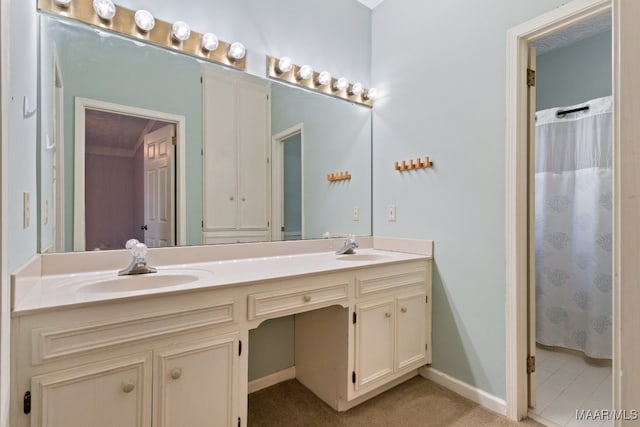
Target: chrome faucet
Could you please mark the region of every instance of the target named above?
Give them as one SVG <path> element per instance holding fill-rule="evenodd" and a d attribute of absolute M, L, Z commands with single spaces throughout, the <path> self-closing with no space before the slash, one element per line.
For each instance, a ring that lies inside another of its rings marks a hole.
<path fill-rule="evenodd" d="M 147 265 L 146 256 L 148 249 L 146 245 L 135 239 L 129 239 L 126 243 L 125 247 L 131 250 L 133 257 L 131 264 L 126 268 L 118 272 L 118 276 L 152 273 L 158 272 L 156 269 Z"/>
<path fill-rule="evenodd" d="M 343 247 L 336 251 L 336 254 L 340 255 L 343 254 L 354 254 L 355 252 L 355 248 L 356 248 L 360 247 L 356 240 L 355 235 L 351 234 L 346 238 L 344 242 Z"/>

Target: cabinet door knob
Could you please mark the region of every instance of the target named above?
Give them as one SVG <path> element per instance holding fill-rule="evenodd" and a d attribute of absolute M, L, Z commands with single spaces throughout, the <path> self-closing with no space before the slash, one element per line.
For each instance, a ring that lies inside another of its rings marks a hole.
<path fill-rule="evenodd" d="M 135 386 L 134 382 L 130 380 L 122 383 L 122 389 L 124 393 L 129 393 L 134 390 Z"/>
<path fill-rule="evenodd" d="M 230 201 L 233 201 L 234 200 L 234 196 L 230 195 L 229 198 Z"/>
<path fill-rule="evenodd" d="M 180 378 L 182 374 L 182 370 L 179 368 L 175 368 L 171 370 L 170 375 L 172 379 L 176 380 Z"/>
<path fill-rule="evenodd" d="M 391 313 L 387 312 L 386 311 L 385 316 L 386 318 L 390 318 L 391 317 Z"/>
<path fill-rule="evenodd" d="M 303 298 L 304 302 L 310 302 L 312 298 L 311 297 L 310 295 L 305 295 Z"/>
<path fill-rule="evenodd" d="M 402 313 L 406 313 L 407 311 L 407 307 L 403 307 L 405 306 L 401 307 L 401 311 Z"/>
<path fill-rule="evenodd" d="M 241 199 L 243 202 L 247 200 L 246 199 L 245 197 L 241 197 L 243 198 Z"/>

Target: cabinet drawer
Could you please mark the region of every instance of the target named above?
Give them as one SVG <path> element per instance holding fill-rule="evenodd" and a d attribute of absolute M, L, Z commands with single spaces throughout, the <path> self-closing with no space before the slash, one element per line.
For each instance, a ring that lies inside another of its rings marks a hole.
<path fill-rule="evenodd" d="M 252 294 L 248 296 L 248 316 L 249 320 L 265 317 L 275 317 L 279 315 L 293 314 L 294 312 L 306 311 L 307 307 L 314 309 L 324 306 L 328 306 L 348 299 L 349 282 L 345 281 L 344 283 L 313 287 L 302 288 Z"/>
<path fill-rule="evenodd" d="M 155 314 L 151 316 L 126 319 L 121 319 L 117 321 L 96 323 L 64 328 L 40 328 L 32 330 L 32 364 L 36 365 L 63 357 L 72 356 L 140 340 L 186 331 L 197 328 L 233 323 L 235 319 L 234 310 L 235 302 L 227 303 L 185 311 Z"/>
<path fill-rule="evenodd" d="M 356 278 L 356 296 L 361 297 L 386 291 L 395 291 L 399 288 L 407 287 L 417 285 L 425 285 L 427 282 L 427 266 L 423 263 L 410 263 L 387 267 L 383 267 L 370 269 L 360 274 Z"/>

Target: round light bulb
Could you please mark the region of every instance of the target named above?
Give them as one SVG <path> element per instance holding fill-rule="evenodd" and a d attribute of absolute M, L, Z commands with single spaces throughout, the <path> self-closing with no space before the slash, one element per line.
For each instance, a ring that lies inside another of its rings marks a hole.
<path fill-rule="evenodd" d="M 339 78 L 334 82 L 333 89 L 339 91 L 346 89 L 348 86 L 348 81 L 346 78 L 342 77 L 340 78 Z"/>
<path fill-rule="evenodd" d="M 116 12 L 116 7 L 112 0 L 93 0 L 93 8 L 96 14 L 101 18 L 105 20 L 111 20 L 115 16 Z"/>
<path fill-rule="evenodd" d="M 311 66 L 307 65 L 302 65 L 304 66 L 301 66 L 297 73 L 297 78 L 300 80 L 306 80 L 312 77 L 313 75 L 313 70 Z"/>
<path fill-rule="evenodd" d="M 54 0 L 55 4 L 61 7 L 67 7 L 70 5 L 71 1 L 72 0 Z"/>
<path fill-rule="evenodd" d="M 366 91 L 363 96 L 364 98 L 369 100 L 373 100 L 377 98 L 379 94 L 377 88 L 373 87 L 375 88 L 371 88 Z"/>
<path fill-rule="evenodd" d="M 140 31 L 145 32 L 151 31 L 155 25 L 155 20 L 152 14 L 146 10 L 142 9 L 135 12 L 134 19 L 135 22 Z"/>
<path fill-rule="evenodd" d="M 279 59 L 277 66 L 277 72 L 282 74 L 287 72 L 291 70 L 293 65 L 291 59 L 288 57 L 283 57 Z"/>
<path fill-rule="evenodd" d="M 228 52 L 228 57 L 233 60 L 238 60 L 243 59 L 246 53 L 246 49 L 242 43 L 238 42 L 235 42 L 230 45 Z"/>
<path fill-rule="evenodd" d="M 357 96 L 363 93 L 364 89 L 362 84 L 358 82 L 354 83 L 353 83 L 349 91 L 350 94 L 353 95 Z"/>
<path fill-rule="evenodd" d="M 182 21 L 176 21 L 172 27 L 172 37 L 177 41 L 181 42 L 185 41 L 190 37 L 191 31 L 189 25 Z"/>
<path fill-rule="evenodd" d="M 317 78 L 316 83 L 321 86 L 328 85 L 331 81 L 332 77 L 330 73 L 326 71 L 321 71 L 323 72 L 320 72 Z"/>
<path fill-rule="evenodd" d="M 201 45 L 204 50 L 209 51 L 214 51 L 218 48 L 219 42 L 218 38 L 215 34 L 211 33 L 205 33 L 202 37 Z"/>

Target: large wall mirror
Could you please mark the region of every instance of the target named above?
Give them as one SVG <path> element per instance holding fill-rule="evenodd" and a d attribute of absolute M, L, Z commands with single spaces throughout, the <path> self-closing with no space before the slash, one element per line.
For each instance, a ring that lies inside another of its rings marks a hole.
<path fill-rule="evenodd" d="M 120 249 L 131 236 L 146 242 L 150 247 L 199 244 L 322 238 L 325 233 L 371 235 L 371 110 L 367 107 L 254 76 L 66 19 L 40 14 L 39 166 L 39 243 L 41 252 Z M 349 170 L 351 180 L 329 181 L 326 175 Z"/>

